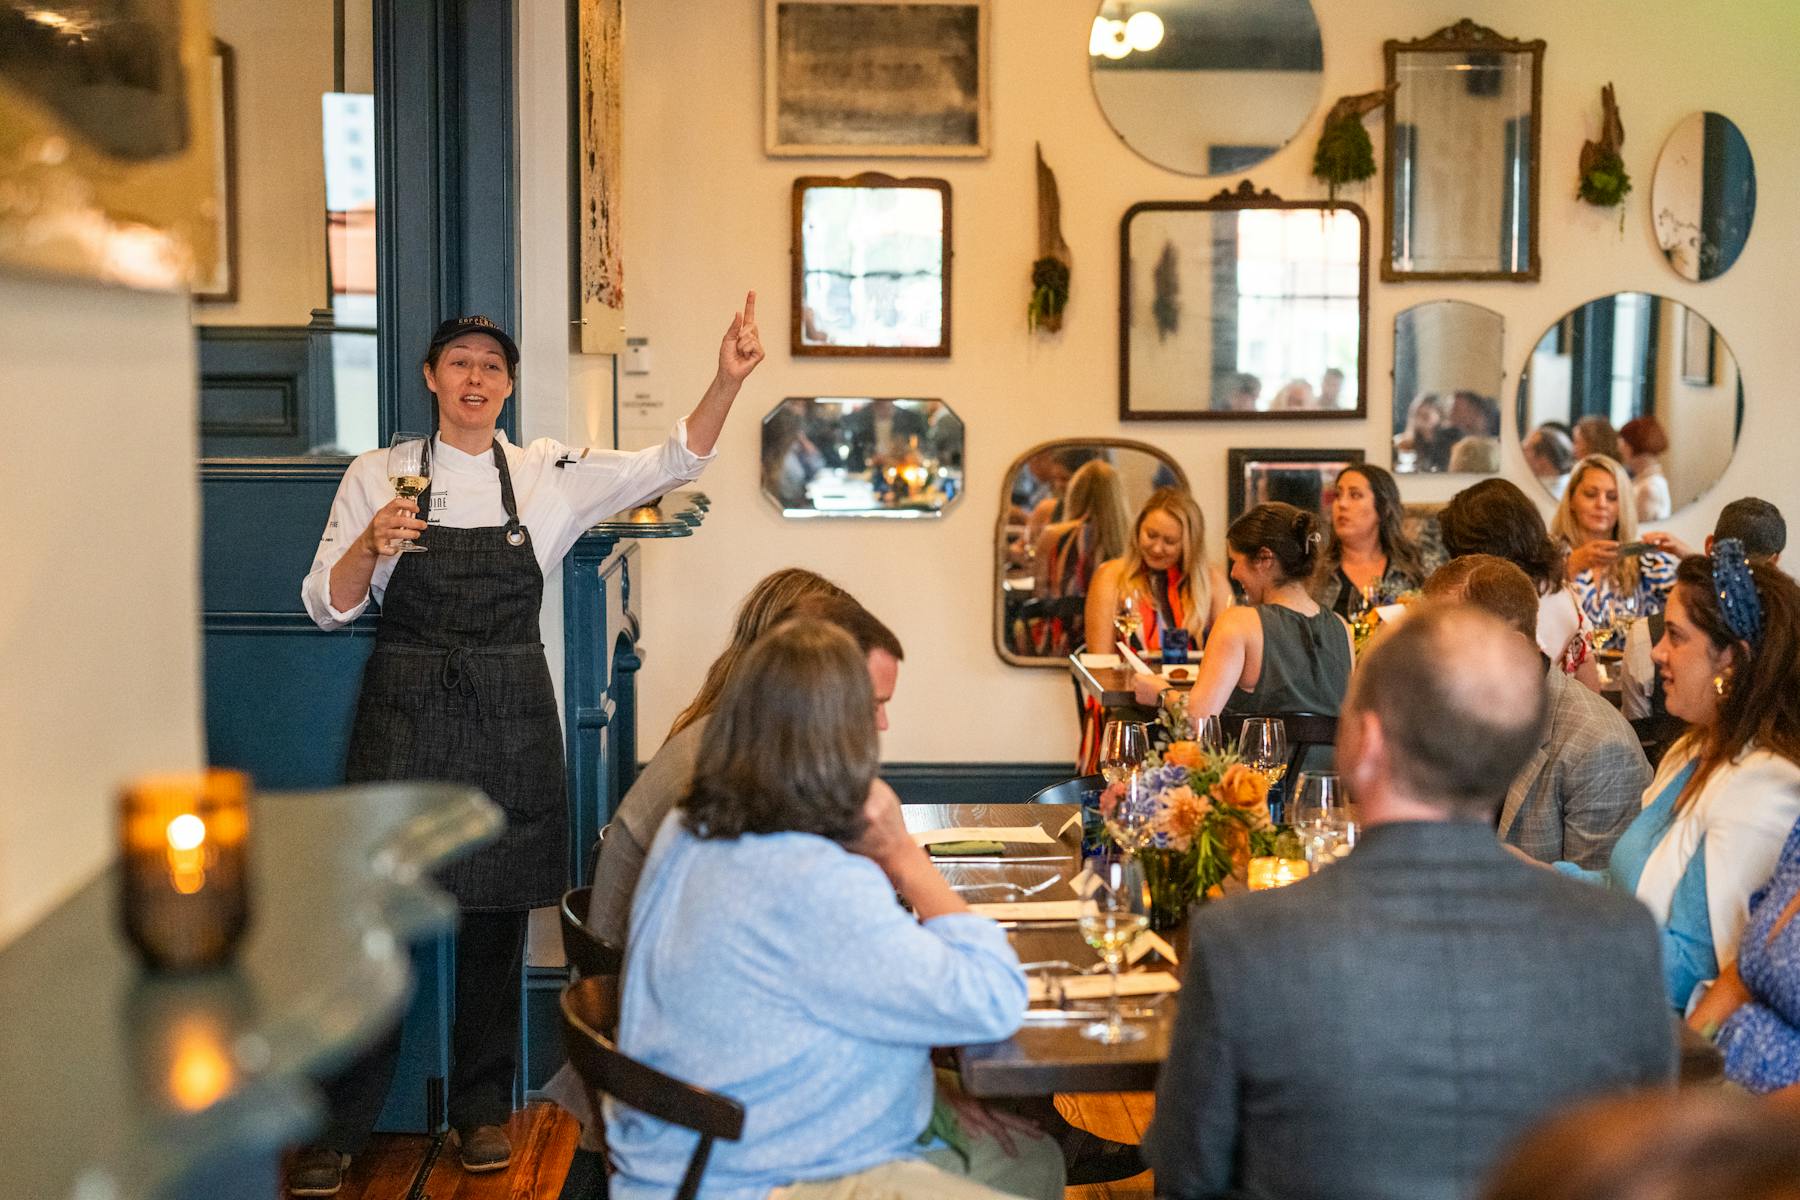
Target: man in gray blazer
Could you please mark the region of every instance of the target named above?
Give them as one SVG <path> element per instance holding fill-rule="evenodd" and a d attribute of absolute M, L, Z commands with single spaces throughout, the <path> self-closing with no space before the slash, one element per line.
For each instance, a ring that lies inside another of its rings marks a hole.
<path fill-rule="evenodd" d="M 1427 602 L 1376 642 L 1360 662 L 1340 718 L 1337 761 L 1360 808 L 1364 835 L 1349 858 L 1291 887 L 1216 901 L 1195 914 L 1176 1025 L 1145 1147 L 1161 1197 L 1466 1200 L 1508 1142 L 1555 1107 L 1598 1093 L 1673 1081 L 1677 1034 L 1665 1007 L 1656 928 L 1641 904 L 1522 862 L 1497 844 L 1491 824 L 1505 787 L 1540 743 L 1546 708 L 1538 653 L 1495 618 L 1471 607 Z"/>
<path fill-rule="evenodd" d="M 1639 811 L 1653 774 L 1633 728 L 1616 707 L 1563 672 L 1558 664 L 1544 659 L 1549 715 L 1539 746 L 1512 781 L 1500 809 L 1497 829 L 1501 839 L 1541 862 L 1571 861 L 1587 869 L 1604 870 L 1614 844 Z M 1448 562 L 1430 577 L 1423 590 L 1428 597 L 1466 602 L 1494 614 L 1535 646 L 1539 604 L 1535 586 L 1518 566 L 1492 555 L 1469 555 Z"/>

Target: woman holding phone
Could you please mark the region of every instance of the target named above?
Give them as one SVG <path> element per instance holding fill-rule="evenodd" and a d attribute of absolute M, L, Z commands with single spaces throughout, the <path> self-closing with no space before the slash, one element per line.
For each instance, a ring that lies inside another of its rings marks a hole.
<path fill-rule="evenodd" d="M 1563 570 L 1585 617 L 1596 629 L 1610 629 L 1622 620 L 1662 611 L 1674 583 L 1677 562 L 1688 549 L 1668 533 L 1640 533 L 1631 479 L 1617 460 L 1596 453 L 1577 462 L 1551 525 L 1551 533 L 1569 549 Z"/>

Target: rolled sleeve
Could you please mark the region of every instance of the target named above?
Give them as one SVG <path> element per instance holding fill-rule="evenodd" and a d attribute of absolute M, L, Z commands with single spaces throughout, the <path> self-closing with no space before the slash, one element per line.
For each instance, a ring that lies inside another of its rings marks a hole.
<path fill-rule="evenodd" d="M 377 508 L 369 493 L 368 475 L 381 469 L 368 454 L 351 463 L 339 484 L 310 569 L 300 588 L 302 605 L 310 618 L 323 630 L 331 631 L 352 623 L 367 609 L 372 594 L 378 595 L 393 568 L 392 559 L 378 562 L 369 587 L 358 604 L 341 611 L 332 606 L 330 599 L 330 573 L 356 538 L 367 526 Z"/>
<path fill-rule="evenodd" d="M 620 510 L 657 498 L 677 485 L 695 482 L 717 453 L 698 455 L 687 444 L 687 420 L 683 417 L 661 444 L 637 451 L 590 449 L 566 452 L 567 467 L 557 473 L 570 510 L 580 527 L 588 526 Z"/>

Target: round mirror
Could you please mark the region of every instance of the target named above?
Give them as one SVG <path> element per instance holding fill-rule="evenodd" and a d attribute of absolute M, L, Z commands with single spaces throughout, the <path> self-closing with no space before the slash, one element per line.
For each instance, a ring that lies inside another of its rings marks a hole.
<path fill-rule="evenodd" d="M 1652 206 L 1657 239 L 1671 266 L 1686 279 L 1702 281 L 1720 276 L 1735 263 L 1749 236 L 1755 212 L 1756 186 L 1753 160 L 1746 139 L 1731 120 L 1714 112 L 1693 113 L 1678 124 L 1661 151 L 1653 181 Z"/>
<path fill-rule="evenodd" d="M 1322 66 L 1320 30 L 1308 0 L 1103 0 L 1092 25 L 1089 49 L 1093 87 L 1102 112 L 1122 140 L 1149 161 L 1176 172 L 1199 176 L 1241 173 L 1277 152 L 1302 129 L 1318 103 Z"/>
<path fill-rule="evenodd" d="M 1517 424 L 1526 463 L 1546 489 L 1560 500 L 1573 464 L 1589 454 L 1605 454 L 1623 463 L 1633 478 L 1633 497 L 1639 521 L 1660 521 L 1699 497 L 1719 479 L 1732 457 L 1743 417 L 1743 387 L 1735 356 L 1703 315 L 1674 300 L 1653 294 L 1628 292 L 1595 299 L 1567 313 L 1539 339 L 1520 381 Z"/>
<path fill-rule="evenodd" d="M 1120 556 L 1138 512 L 1154 490 L 1165 485 L 1187 489 L 1189 483 L 1181 467 L 1163 451 L 1139 442 L 1098 438 L 1058 440 L 1037 445 L 1015 460 L 1004 479 L 996 531 L 995 636 L 1000 657 L 1013 665 L 1067 667 L 1067 655 L 1084 642 L 1083 615 L 1089 579 L 1103 560 Z"/>

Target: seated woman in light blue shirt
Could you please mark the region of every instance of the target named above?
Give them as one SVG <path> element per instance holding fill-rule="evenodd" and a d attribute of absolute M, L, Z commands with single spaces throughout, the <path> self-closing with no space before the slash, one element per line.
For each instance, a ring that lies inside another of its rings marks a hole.
<path fill-rule="evenodd" d="M 969 1135 L 992 1127 L 993 1115 L 961 1100 L 949 1145 L 937 1140 L 930 1047 L 1001 1040 L 1019 1028 L 1027 1002 L 1026 982 L 1004 933 L 991 921 L 972 914 L 904 829 L 895 793 L 879 780 L 875 719 L 866 660 L 848 634 L 824 622 L 788 621 L 754 644 L 722 694 L 696 761 L 693 791 L 657 832 L 633 900 L 618 1039 L 622 1051 L 676 1077 L 743 1102 L 747 1119 L 741 1141 L 716 1144 L 703 1183 L 708 1200 L 800 1200 L 848 1194 L 862 1184 L 894 1197 L 1062 1197 L 1064 1165 L 1056 1142 L 1014 1124 L 998 1140 Z M 678 1184 L 696 1136 L 608 1100 L 604 1115 L 616 1200 L 664 1200 Z M 896 891 L 912 903 L 916 918 L 896 904 Z"/>
<path fill-rule="evenodd" d="M 1670 750 L 1645 795 L 1645 806 L 1616 843 L 1606 872 L 1585 872 L 1566 862 L 1557 867 L 1637 894 L 1662 927 L 1665 974 L 1671 1006 L 1685 1012 L 1699 990 L 1733 962 L 1749 913 L 1749 897 L 1770 878 L 1789 830 L 1800 816 L 1800 599 L 1800 586 L 1767 563 L 1746 564 L 1740 543 L 1727 538 L 1710 555 L 1682 559 L 1669 600 L 1663 637 L 1653 652 L 1670 712 L 1691 724 L 1689 732 Z"/>

